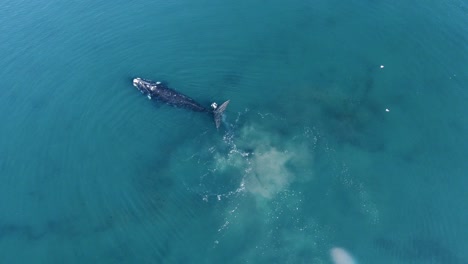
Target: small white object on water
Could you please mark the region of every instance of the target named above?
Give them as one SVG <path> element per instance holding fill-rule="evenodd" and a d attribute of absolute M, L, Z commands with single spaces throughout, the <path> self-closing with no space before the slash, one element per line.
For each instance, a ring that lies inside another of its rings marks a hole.
<path fill-rule="evenodd" d="M 380 68 L 383 69 L 384 67 L 384 65 L 380 65 Z"/>
<path fill-rule="evenodd" d="M 385 110 L 386 112 L 390 112 L 390 111 L 387 107 Z"/>
<path fill-rule="evenodd" d="M 349 252 L 348 253 L 345 249 L 337 247 L 335 247 L 331 249 L 330 252 L 331 257 L 334 264 L 356 264 L 356 262 Z"/>

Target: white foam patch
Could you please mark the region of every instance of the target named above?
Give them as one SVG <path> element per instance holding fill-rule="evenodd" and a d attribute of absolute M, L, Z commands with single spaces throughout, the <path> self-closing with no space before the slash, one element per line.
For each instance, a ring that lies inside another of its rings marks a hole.
<path fill-rule="evenodd" d="M 379 213 L 379 209 L 378 211 L 376 204 L 372 200 L 370 195 L 367 191 L 363 183 L 356 179 L 354 179 L 346 172 L 348 171 L 343 171 L 343 175 L 340 176 L 340 180 L 343 185 L 352 193 L 356 196 L 359 202 L 360 211 L 367 217 L 371 224 L 378 224 L 380 220 Z"/>

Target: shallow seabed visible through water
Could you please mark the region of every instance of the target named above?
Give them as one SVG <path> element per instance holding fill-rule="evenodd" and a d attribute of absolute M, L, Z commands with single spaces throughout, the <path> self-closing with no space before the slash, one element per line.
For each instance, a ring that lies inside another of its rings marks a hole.
<path fill-rule="evenodd" d="M 459 0 L 414 2 L 357 0 L 351 1 L 194 1 L 68 2 L 51 1 L 44 3 L 6 0 L 0 6 L 0 80 L 0 263 L 333 263 L 329 252 L 349 253 L 354 263 L 467 264 L 468 241 L 467 172 L 468 142 L 467 100 L 468 66 L 468 4 Z M 218 132 L 210 116 L 161 105 L 142 96 L 130 83 L 135 76 L 163 82 L 207 106 L 213 101 L 232 100 Z"/>

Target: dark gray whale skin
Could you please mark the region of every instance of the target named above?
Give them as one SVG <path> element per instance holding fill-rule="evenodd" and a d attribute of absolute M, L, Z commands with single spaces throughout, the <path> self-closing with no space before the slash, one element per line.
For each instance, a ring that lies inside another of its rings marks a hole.
<path fill-rule="evenodd" d="M 150 99 L 155 99 L 161 102 L 175 107 L 188 109 L 197 112 L 204 112 L 213 114 L 214 120 L 217 128 L 219 128 L 221 121 L 222 115 L 226 108 L 229 103 L 229 100 L 225 102 L 220 106 L 218 107 L 216 103 L 211 104 L 211 108 L 207 108 L 201 105 L 191 98 L 168 87 L 160 82 L 156 82 L 139 78 L 133 78 L 133 84 L 139 91 L 145 95 Z"/>

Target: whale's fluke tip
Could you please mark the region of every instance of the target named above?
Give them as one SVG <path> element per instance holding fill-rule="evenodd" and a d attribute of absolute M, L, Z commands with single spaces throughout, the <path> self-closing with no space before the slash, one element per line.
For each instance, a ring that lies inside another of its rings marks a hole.
<path fill-rule="evenodd" d="M 213 111 L 215 124 L 217 129 L 220 127 L 222 116 L 228 105 L 230 101 L 231 100 L 227 100 L 219 106 Z"/>

